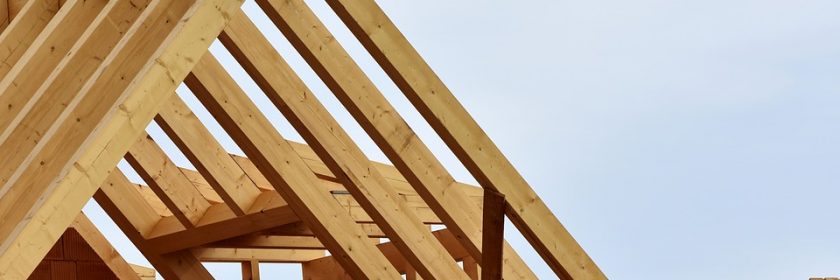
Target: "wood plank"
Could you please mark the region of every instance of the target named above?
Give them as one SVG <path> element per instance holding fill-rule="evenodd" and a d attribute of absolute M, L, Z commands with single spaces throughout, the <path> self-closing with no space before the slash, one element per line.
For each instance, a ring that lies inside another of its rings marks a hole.
<path fill-rule="evenodd" d="M 53 85 L 48 90 L 44 91 L 44 86 L 31 96 L 46 96 L 50 98 L 33 98 L 34 104 L 31 102 L 24 105 L 25 109 L 19 108 L 21 104 L 4 103 L 0 102 L 9 115 L 3 114 L 7 120 L 15 115 L 15 110 L 21 110 L 6 130 L 0 130 L 0 150 L 8 151 L 6 159 L 0 163 L 0 182 L 6 182 L 13 172 L 22 165 L 23 157 L 47 135 L 55 121 L 68 110 L 68 106 L 74 106 L 82 85 L 103 61 L 100 57 L 105 57 L 125 34 L 131 24 L 135 22 L 145 6 L 134 6 L 131 0 L 120 0 L 108 5 L 103 12 L 94 21 L 91 25 L 95 27 L 86 31 L 78 42 L 70 50 L 71 55 L 67 56 L 61 61 L 52 75 L 44 81 L 43 85 Z M 146 1 L 137 1 L 137 5 L 145 5 Z M 0 95 L 2 100 L 11 93 Z M 7 190 L 0 188 L 0 195 Z"/>
<path fill-rule="evenodd" d="M 58 11 L 58 0 L 33 0 L 28 2 L 21 9 L 9 2 L 10 14 L 11 21 L 9 25 L 0 36 L 0 78 L 5 77 L 11 67 L 16 64 L 20 58 L 37 36 L 39 36 L 48 23 L 55 15 Z M 11 13 L 12 10 L 20 10 L 19 15 L 15 16 Z"/>
<path fill-rule="evenodd" d="M 8 25 L 10 20 L 9 16 L 9 12 L 8 1 L 0 1 L 0 33 L 2 33 Z"/>
<path fill-rule="evenodd" d="M 157 195 L 169 209 L 181 222 L 186 228 L 192 228 L 202 217 L 211 205 L 201 193 L 169 158 L 147 133 L 138 139 L 125 156 L 126 160 Z"/>
<path fill-rule="evenodd" d="M 387 73 L 483 187 L 496 190 L 505 195 L 510 206 L 508 214 L 513 222 L 559 277 L 575 279 L 606 279 L 606 277 L 544 203 L 485 133 L 382 10 L 373 0 L 327 0 L 329 4 Z"/>
<path fill-rule="evenodd" d="M 275 206 L 264 210 L 237 217 L 226 211 L 227 215 L 222 215 L 218 217 L 208 217 L 194 228 L 180 231 L 172 219 L 163 219 L 156 227 L 154 232 L 146 242 L 146 247 L 153 252 L 171 252 L 240 236 L 300 221 L 290 206 Z M 213 207 L 227 207 L 220 205 L 209 208 L 208 215 L 213 216 Z"/>
<path fill-rule="evenodd" d="M 32 171 L 14 183 L 14 190 L 30 189 L 36 196 L 18 200 L 20 212 L 30 213 L 13 217 L 3 217 L 5 223 L 16 227 L 11 231 L 0 231 L 0 277 L 11 279 L 24 278 L 31 272 L 90 197 L 152 119 L 163 102 L 170 95 L 228 21 L 228 16 L 240 8 L 242 1 L 224 0 L 205 0 L 193 7 L 184 1 L 167 2 L 166 13 L 163 17 L 153 16 L 151 21 L 135 25 L 127 32 L 131 39 L 124 40 L 115 49 L 120 50 L 105 58 L 106 64 L 111 66 L 101 70 L 85 89 L 86 97 L 50 136 L 51 141 L 42 141 L 46 146 L 35 153 Z M 178 9 L 179 5 L 184 5 L 186 9 Z"/>
<path fill-rule="evenodd" d="M 477 259 L 481 258 L 480 211 L 459 189 L 453 186 L 455 182 L 453 178 L 409 126 L 339 43 L 303 1 L 299 0 L 286 1 L 270 0 L 261 0 L 257 2 L 292 44 L 372 138 L 435 212 L 459 238 Z"/>
<path fill-rule="evenodd" d="M 300 218 L 317 233 L 318 237 L 330 250 L 332 254 L 338 256 L 346 270 L 357 278 L 397 278 L 398 274 L 366 239 L 365 235 L 327 194 L 311 187 L 317 184 L 318 180 L 306 166 L 303 161 L 241 90 L 211 54 L 201 59 L 185 82 L 209 111 L 256 165 L 264 176 L 289 204 Z M 231 15 L 237 15 L 242 12 L 236 12 Z"/>
<path fill-rule="evenodd" d="M 133 268 L 122 257 L 95 226 L 87 217 L 84 213 L 80 213 L 71 225 L 102 260 L 109 269 L 120 279 L 131 279 L 140 280 L 140 278 Z"/>
<path fill-rule="evenodd" d="M 468 197 L 460 183 L 456 182 L 441 163 L 435 157 L 429 149 L 417 136 L 399 114 L 353 60 L 329 31 L 303 1 L 297 0 L 290 1 L 260 0 L 257 2 L 292 44 L 378 145 L 403 176 L 398 173 L 394 174 L 404 181 L 409 182 L 435 213 L 458 238 L 475 259 L 481 260 L 481 211 L 478 204 Z M 512 250 L 506 250 L 507 279 L 514 279 L 513 275 L 527 275 L 532 274 L 517 253 Z M 516 268 L 526 268 L 526 271 L 517 272 Z"/>
<path fill-rule="evenodd" d="M 326 254 L 324 250 L 285 249 L 252 249 L 230 248 L 197 248 L 191 250 L 201 261 L 208 262 L 238 262 L 254 260 L 258 260 L 265 263 L 300 263 L 323 257 Z"/>
<path fill-rule="evenodd" d="M 115 169 L 101 186 L 100 190 L 104 195 L 108 197 L 109 203 L 115 205 L 130 224 L 130 228 L 142 239 L 147 238 L 162 218 L 152 207 L 146 198 L 140 193 L 139 188 L 132 184 L 119 169 Z M 185 229 L 181 225 L 180 230 Z"/>
<path fill-rule="evenodd" d="M 325 249 L 324 245 L 315 237 L 301 236 L 279 236 L 267 235 L 260 233 L 237 237 L 220 241 L 208 245 L 208 247 L 225 248 L 263 248 L 286 249 Z"/>
<path fill-rule="evenodd" d="M 369 160 L 283 59 L 242 11 L 232 17 L 231 23 L 219 38 L 231 53 L 286 118 L 312 147 L 333 173 L 339 175 L 346 187 L 367 212 L 397 245 L 424 278 L 447 279 L 468 279 L 466 275 L 446 253 L 445 249 L 432 238 L 429 232 L 403 201 L 399 200 L 382 175 L 371 165 Z"/>
<path fill-rule="evenodd" d="M 229 205 L 233 212 L 240 216 L 246 213 L 260 194 L 260 190 L 229 155 L 208 130 L 192 112 L 176 93 L 170 99 L 155 119 L 160 126 L 179 148 L 224 201 Z"/>
<path fill-rule="evenodd" d="M 456 239 L 454 235 L 451 231 L 445 229 L 432 232 L 432 235 L 440 242 L 445 245 L 445 247 L 454 258 L 459 259 L 470 257 L 469 253 L 464 249 Z M 401 273 L 406 273 L 414 269 L 392 242 L 377 244 L 377 247 L 395 267 Z M 344 275 L 344 273 L 340 268 L 332 267 L 337 263 L 331 255 L 330 256 L 304 263 L 304 270 L 308 266 L 317 266 L 320 270 L 327 271 L 334 275 Z M 343 278 L 325 278 L 328 279 L 345 279 Z"/>
<path fill-rule="evenodd" d="M 110 11 L 116 3 L 105 0 L 93 0 L 87 1 L 69 0 L 46 27 L 29 48 L 0 81 L 0 92 L 5 92 L 0 97 L 0 107 L 8 110 L 0 115 L 0 132 L 4 132 L 11 126 L 15 126 L 14 119 L 19 123 L 24 114 L 18 114 L 25 109 L 30 100 L 39 98 L 34 96 L 35 92 L 63 58 L 67 56 L 68 52 L 86 30 L 93 30 L 88 28 L 96 25 L 95 18 L 101 13 Z M 4 133 L 0 135 L 0 143 L 5 139 Z"/>
<path fill-rule="evenodd" d="M 126 205 L 119 203 L 118 197 L 112 197 L 105 192 L 105 187 L 94 194 L 94 199 L 140 251 L 144 256 L 164 278 L 171 279 L 213 279 L 191 251 L 181 251 L 163 256 L 152 253 L 144 248 L 144 240 L 137 229 L 131 225 L 139 222 L 133 220 L 124 214 L 131 213 L 135 217 L 139 215 L 149 215 L 146 219 L 151 218 L 154 213 L 148 212 L 135 213 L 129 208 L 125 208 Z M 142 199 L 135 193 L 133 198 L 129 200 L 135 200 Z"/>
<path fill-rule="evenodd" d="M 156 277 L 156 273 L 154 269 L 132 264 L 130 264 L 132 268 L 142 280 L 154 280 Z"/>

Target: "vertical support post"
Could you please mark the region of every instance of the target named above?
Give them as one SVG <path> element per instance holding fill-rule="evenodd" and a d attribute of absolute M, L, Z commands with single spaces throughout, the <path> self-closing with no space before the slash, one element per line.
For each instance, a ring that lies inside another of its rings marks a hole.
<path fill-rule="evenodd" d="M 247 261 L 241 263 L 242 269 L 242 280 L 260 280 L 259 265 L 259 260 L 251 260 Z"/>
<path fill-rule="evenodd" d="M 481 279 L 488 280 L 502 280 L 503 251 L 504 241 L 504 228 L 506 201 L 504 195 L 492 189 L 485 188 L 484 193 L 482 247 L 482 264 Z"/>
<path fill-rule="evenodd" d="M 463 266 L 464 270 L 469 277 L 473 280 L 479 280 L 481 274 L 480 270 L 480 266 L 478 264 L 473 258 L 469 257 L 465 257 L 462 262 L 463 262 Z"/>

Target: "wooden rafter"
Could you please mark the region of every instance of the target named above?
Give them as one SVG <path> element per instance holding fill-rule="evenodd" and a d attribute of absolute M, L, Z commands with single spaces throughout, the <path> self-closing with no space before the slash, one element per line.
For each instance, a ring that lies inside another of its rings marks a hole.
<path fill-rule="evenodd" d="M 382 10 L 373 0 L 326 0 L 386 72 L 442 138 L 445 142 L 483 187 L 493 189 L 505 195 L 510 206 L 508 214 L 512 221 L 537 250 L 559 277 L 575 279 L 605 279 L 604 275 L 519 173 L 490 139 Z"/>
<path fill-rule="evenodd" d="M 303 0 L 257 0 L 257 4 L 394 165 L 372 162 L 241 9 L 242 0 L 0 0 L 0 153 L 0 274 L 1 279 L 24 279 L 92 196 L 163 277 L 175 279 L 213 279 L 201 262 L 239 262 L 245 279 L 259 279 L 259 263 L 301 263 L 306 279 L 404 279 L 537 279 L 533 273 L 503 237 L 504 212 L 561 279 L 602 279 L 606 278 L 373 0 L 327 0 L 329 4 L 479 182 L 481 188 L 456 181 Z M 273 104 L 308 143 L 286 141 L 207 47 L 217 38 Z M 184 83 L 247 156 L 232 155 L 215 139 L 211 131 L 174 90 Z M 145 130 L 153 119 L 168 137 L 197 170 L 174 165 L 172 152 L 159 146 Z M 115 164 L 124 158 L 143 183 L 132 182 Z M 93 228 L 86 220 L 76 220 L 76 226 Z M 444 225 L 447 229 L 432 231 L 430 225 Z M 121 265 L 121 274 L 131 269 Z"/>

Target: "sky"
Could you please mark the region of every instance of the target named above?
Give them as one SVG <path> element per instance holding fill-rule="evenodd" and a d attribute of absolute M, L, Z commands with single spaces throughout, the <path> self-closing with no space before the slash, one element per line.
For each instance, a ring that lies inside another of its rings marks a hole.
<path fill-rule="evenodd" d="M 703 1 L 668 0 L 518 1 L 437 0 L 419 1 L 379 0 L 382 7 L 608 277 L 612 279 L 806 279 L 812 276 L 840 276 L 840 227 L 837 202 L 840 195 L 840 109 L 840 1 L 715 0 Z M 473 179 L 323 1 L 307 1 L 331 31 L 459 181 L 474 183 Z M 243 7 L 371 159 L 388 161 L 251 0 Z M 287 139 L 302 140 L 218 43 L 211 48 Z M 129 262 L 148 264 L 93 201 L 84 209 Z M 543 280 L 555 276 L 512 226 L 507 226 L 506 237 Z M 230 152 L 241 153 L 184 87 L 178 90 Z M 287 279 L 301 272 L 292 265 L 262 265 L 264 279 Z M 165 147 L 178 165 L 191 166 L 153 125 L 148 132 Z M 217 279 L 239 279 L 238 265 L 207 265 Z"/>

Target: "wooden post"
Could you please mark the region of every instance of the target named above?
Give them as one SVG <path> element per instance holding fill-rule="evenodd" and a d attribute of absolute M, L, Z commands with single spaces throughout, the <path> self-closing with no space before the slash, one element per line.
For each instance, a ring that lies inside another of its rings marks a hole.
<path fill-rule="evenodd" d="M 503 251 L 504 241 L 504 228 L 506 201 L 504 195 L 496 191 L 489 189 L 484 189 L 484 196 L 482 250 L 481 279 L 490 280 L 502 280 Z"/>
<path fill-rule="evenodd" d="M 241 263 L 242 267 L 242 279 L 245 280 L 259 280 L 260 278 L 259 267 L 259 261 L 257 260 L 252 260 L 250 261 L 246 261 Z"/>

